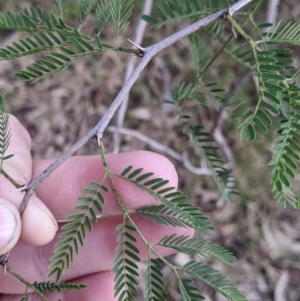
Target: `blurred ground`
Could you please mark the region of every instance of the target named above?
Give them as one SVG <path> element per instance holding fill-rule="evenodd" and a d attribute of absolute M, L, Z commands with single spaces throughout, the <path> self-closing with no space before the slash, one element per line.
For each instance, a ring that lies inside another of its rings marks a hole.
<path fill-rule="evenodd" d="M 181 163 L 171 159 L 177 169 L 180 180 L 180 188 L 191 196 L 191 202 L 198 206 L 211 218 L 216 229 L 212 239 L 230 250 L 238 257 L 231 267 L 213 263 L 213 267 L 223 271 L 251 301 L 300 301 L 300 213 L 292 208 L 283 210 L 272 200 L 268 179 L 270 172 L 267 164 L 271 157 L 272 143 L 272 133 L 267 138 L 262 137 L 254 144 L 239 140 L 237 125 L 225 122 L 223 131 L 235 156 L 235 164 L 234 173 L 239 181 L 243 197 L 232 205 L 219 202 L 220 195 L 216 190 L 210 178 L 197 176 L 187 171 Z M 18 117 L 31 134 L 33 143 L 32 155 L 35 159 L 56 157 L 73 144 L 98 122 L 122 86 L 128 54 L 108 52 L 103 55 L 97 55 L 80 60 L 58 76 L 44 79 L 33 84 L 29 84 L 15 79 L 14 74 L 36 60 L 38 55 L 0 63 L 0 93 L 5 97 L 10 112 Z M 155 57 L 146 69 L 132 90 L 124 127 L 136 130 L 181 153 L 188 152 L 194 165 L 198 166 L 200 162 L 177 122 L 178 113 L 162 103 L 162 99 L 172 95 L 172 89 L 182 79 L 188 80 L 191 76 L 192 62 L 188 49 L 188 40 L 184 39 Z M 213 66 L 206 79 L 210 81 L 220 81 L 226 90 L 244 71 L 235 63 L 229 63 L 228 56 L 222 55 Z M 156 31 L 148 28 L 142 45 L 146 46 L 171 34 L 184 25 L 173 24 Z M 203 110 L 194 102 L 186 108 L 211 130 L 218 113 Z M 281 2 L 279 18 L 291 19 L 298 18 L 300 7 L 296 0 L 287 0 Z M 139 149 L 153 150 L 150 146 L 129 135 L 122 135 L 121 152 Z M 168 300 L 182 301 L 174 276 L 164 267 L 169 294 Z M 256 92 L 250 77 L 246 88 L 236 91 L 247 105 L 253 105 L 255 99 L 250 97 Z M 0 47 L 9 44 L 20 37 L 19 33 L 0 31 Z M 127 38 L 132 39 L 137 20 L 133 20 L 123 35 L 120 44 L 125 47 L 130 47 Z M 223 301 L 221 297 L 197 281 L 208 301 Z M 90 141 L 77 154 L 97 154 L 96 144 Z M 107 132 L 104 138 L 107 152 L 113 151 L 112 134 Z M 114 29 L 110 28 L 104 32 L 105 41 L 113 43 Z M 83 31 L 88 34 L 93 34 L 93 22 L 90 18 L 85 24 Z M 187 259 L 181 253 L 170 259 L 182 265 Z M 0 4 L 4 10 L 11 9 L 16 4 L 1 0 Z M 51 1 L 32 1 L 48 9 Z M 211 40 L 209 45 L 215 50 L 219 49 L 219 44 Z M 28 6 L 30 1 L 22 1 L 21 7 Z M 223 41 L 231 32 L 226 28 Z M 294 56 L 299 63 L 299 49 Z M 259 13 L 259 18 L 264 19 L 263 9 Z M 201 32 L 204 38 L 209 41 L 207 34 Z"/>

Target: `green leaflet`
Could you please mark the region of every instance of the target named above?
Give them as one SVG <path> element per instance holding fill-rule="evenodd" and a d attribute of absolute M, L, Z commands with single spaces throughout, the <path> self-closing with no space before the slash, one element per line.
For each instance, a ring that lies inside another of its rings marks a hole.
<path fill-rule="evenodd" d="M 201 258 L 205 258 L 210 260 L 224 262 L 222 263 L 227 263 L 233 260 L 234 256 L 230 252 L 216 244 L 211 243 L 207 241 L 196 238 L 192 238 L 183 235 L 179 236 L 175 234 L 171 234 L 173 235 L 163 237 L 157 245 L 163 246 L 165 247 L 172 248 L 180 252 L 191 255 L 196 255 Z"/>
<path fill-rule="evenodd" d="M 255 112 L 246 119 L 239 127 L 241 130 L 241 138 L 247 132 L 250 139 L 253 142 L 256 138 L 256 128 L 266 134 L 268 133 L 268 129 L 273 123 L 269 115 L 270 114 L 280 114 L 281 106 L 285 91 L 283 83 L 287 78 L 281 72 L 286 69 L 280 62 L 279 64 L 277 55 L 286 50 L 282 49 L 277 49 L 280 51 L 261 51 L 255 48 L 253 50 L 255 54 L 254 56 L 256 61 L 256 67 L 259 80 L 259 100 L 258 100 Z"/>
<path fill-rule="evenodd" d="M 197 229 L 202 232 L 209 233 L 209 231 L 214 229 L 210 224 L 208 220 L 205 215 L 201 214 L 197 208 L 192 207 L 188 203 L 179 208 L 175 207 L 170 208 L 165 205 L 154 206 L 144 207 L 137 210 L 137 213 L 154 221 L 161 224 L 167 225 L 171 225 L 177 227 L 184 227 L 193 226 L 196 222 Z M 194 215 L 193 220 L 190 221 L 185 215 L 181 214 L 187 212 L 187 214 L 190 213 Z M 195 222 L 195 215 L 197 215 L 197 218 Z"/>
<path fill-rule="evenodd" d="M 97 0 L 77 0 L 77 3 L 79 7 L 81 12 L 80 20 L 81 24 L 87 17 L 93 9 L 97 3 L 99 1 Z"/>
<path fill-rule="evenodd" d="M 131 300 L 133 297 L 131 291 L 138 292 L 138 288 L 139 284 L 137 280 L 137 276 L 139 276 L 137 262 L 140 262 L 139 249 L 134 245 L 137 241 L 135 237 L 136 228 L 130 225 L 126 225 L 126 219 L 123 220 L 125 221 L 116 228 L 119 230 L 121 230 L 117 238 L 118 246 L 117 244 L 116 250 L 118 253 L 114 260 L 113 265 L 112 271 L 115 272 L 114 283 L 115 281 L 114 290 L 114 297 L 118 296 L 119 301 Z"/>
<path fill-rule="evenodd" d="M 106 26 L 108 23 L 112 18 L 110 11 L 110 1 L 108 0 L 104 0 L 97 4 L 96 12 L 94 20 L 96 27 L 98 30 L 98 36 Z"/>
<path fill-rule="evenodd" d="M 200 5 L 199 1 L 191 0 L 180 1 L 178 0 L 173 0 L 171 1 L 163 1 L 158 5 L 154 4 L 152 9 L 153 13 L 153 16 L 143 15 L 142 19 L 151 24 L 156 28 L 158 28 L 164 25 L 181 20 L 187 18 L 194 22 L 227 6 L 226 1 L 218 0 L 213 2 L 209 1 L 203 2 Z M 216 39 L 220 34 L 222 32 L 223 26 L 219 21 L 214 24 L 206 27 L 206 30 Z"/>
<path fill-rule="evenodd" d="M 154 259 L 148 259 L 146 263 L 147 268 L 146 272 L 145 281 L 146 285 L 145 290 L 145 301 L 153 301 L 157 300 L 164 301 L 166 300 L 164 296 L 166 295 L 165 285 L 162 272 L 161 273 L 160 268 L 162 265 L 158 260 Z"/>
<path fill-rule="evenodd" d="M 92 188 L 87 188 L 83 189 L 84 196 L 78 197 L 78 200 L 84 203 L 74 207 L 74 210 L 80 211 L 80 213 L 70 215 L 66 217 L 67 223 L 62 226 L 63 231 L 59 236 L 60 240 L 55 247 L 54 254 L 50 259 L 52 262 L 49 267 L 49 271 L 46 277 L 50 277 L 54 274 L 56 274 L 56 281 L 58 283 L 66 267 L 68 270 L 74 258 L 74 251 L 77 255 L 79 251 L 79 244 L 83 247 L 86 236 L 86 227 L 89 232 L 93 231 L 92 223 L 97 221 L 97 214 L 102 213 L 103 211 L 102 206 L 105 201 L 103 196 L 100 190 L 107 192 L 108 188 L 101 183 L 94 182 L 90 182 L 91 187 L 96 187 L 96 189 Z"/>
<path fill-rule="evenodd" d="M 51 32 L 50 30 L 46 32 L 41 32 L 35 35 L 31 38 L 27 37 L 25 40 L 21 39 L 17 42 L 13 42 L 13 45 L 9 46 L 0 49 L 0 58 L 8 60 L 24 56 L 54 48 L 54 45 L 61 45 L 64 41 L 61 40 L 59 35 Z"/>
<path fill-rule="evenodd" d="M 180 82 L 175 88 L 173 97 L 174 98 L 163 101 L 166 103 L 171 103 L 180 106 L 184 105 L 187 101 L 194 100 L 195 100 L 201 105 L 204 107 L 207 107 L 206 98 L 205 100 L 204 94 L 200 92 L 197 84 L 191 83 L 188 84 L 184 82 Z M 197 71 L 198 70 L 196 65 L 196 73 Z"/>
<path fill-rule="evenodd" d="M 81 284 L 65 282 L 55 283 L 57 282 L 53 282 L 47 281 L 49 282 L 34 282 L 33 286 L 39 291 L 42 293 L 47 292 L 51 292 L 51 293 L 56 291 L 60 292 L 63 290 L 81 290 L 86 288 L 87 287 L 85 284 Z"/>
<path fill-rule="evenodd" d="M 272 159 L 268 164 L 274 166 L 272 172 L 271 183 L 274 197 L 277 202 L 279 202 L 282 207 L 286 207 L 287 202 L 295 208 L 297 201 L 295 194 L 290 188 L 290 179 L 296 177 L 294 172 L 298 167 L 297 162 L 300 158 L 299 154 L 300 146 L 298 142 L 299 136 L 300 123 L 299 118 L 299 114 L 296 109 L 298 101 L 298 92 L 294 94 L 288 93 L 289 98 L 295 97 L 295 102 L 294 106 L 289 113 L 288 119 L 282 122 L 280 131 L 277 139 L 278 143 L 274 148 L 274 153 Z M 289 92 L 293 91 L 297 91 L 297 87 L 289 88 Z M 291 103 L 294 103 L 291 98 Z"/>
<path fill-rule="evenodd" d="M 113 21 L 115 25 L 117 32 L 117 36 L 118 38 L 120 34 L 123 29 L 127 26 L 128 22 L 128 20 L 132 12 L 134 0 L 112 0 L 110 2 L 109 0 L 110 6 L 110 14 Z"/>
<path fill-rule="evenodd" d="M 31 37 L 27 37 L 14 42 L 5 48 L 0 48 L 0 60 L 8 60 L 45 51 L 51 49 L 55 50 L 58 48 L 64 53 L 53 52 L 49 55 L 47 55 L 38 62 L 31 65 L 24 70 L 17 72 L 16 77 L 23 80 L 29 80 L 34 82 L 52 74 L 58 74 L 68 67 L 76 60 L 81 57 L 102 51 L 102 45 L 98 37 L 94 40 L 88 39 L 82 35 L 76 30 L 69 29 L 63 21 L 37 7 L 34 9 L 25 9 L 18 13 L 14 14 L 9 12 L 0 15 L 0 28 L 25 31 L 34 31 L 38 32 Z M 85 18 L 95 4 L 96 0 L 78 0 L 80 6 L 82 10 L 82 18 Z M 61 13 L 65 10 L 66 4 L 58 0 L 54 2 Z M 97 44 L 97 49 L 93 45 L 94 41 Z M 80 53 L 74 52 L 72 48 L 74 48 Z"/>
<path fill-rule="evenodd" d="M 30 80 L 34 82 L 39 80 L 52 74 L 57 75 L 71 65 L 73 62 L 82 57 L 102 51 L 102 48 L 100 48 L 100 41 L 97 37 L 96 41 L 98 48 L 94 48 L 90 41 L 88 41 L 81 36 L 78 32 L 72 34 L 67 31 L 60 31 L 56 38 L 60 38 L 58 45 L 61 45 L 58 47 L 61 52 L 53 52 L 49 55 L 46 55 L 44 58 L 40 59 L 38 63 L 35 63 L 30 66 L 27 66 L 27 70 L 23 70 L 16 73 L 16 77 L 17 77 L 23 80 Z M 42 47 L 38 48 L 34 48 L 28 51 L 31 52 L 35 52 L 42 51 L 49 48 L 53 48 L 55 45 L 49 46 L 53 42 L 49 41 L 46 45 L 39 36 L 35 36 L 35 41 Z M 52 35 L 48 33 L 48 37 L 44 34 L 44 41 L 51 38 L 55 42 Z M 25 53 L 20 53 L 16 54 L 11 54 L 11 58 L 21 55 L 25 55 Z M 70 44 L 75 47 L 73 49 L 68 45 L 68 47 L 62 45 L 62 44 Z M 75 48 L 79 53 L 73 50 Z M 75 37 L 75 36 L 79 34 L 79 37 Z M 0 57 L 1 55 L 1 48 L 0 50 Z M 26 55 L 29 54 L 27 50 Z"/>
<path fill-rule="evenodd" d="M 18 31 L 36 32 L 40 32 L 46 29 L 52 31 L 59 29 L 66 29 L 66 24 L 62 20 L 57 18 L 51 13 L 50 14 L 44 10 L 38 7 L 34 8 L 30 8 L 29 10 L 26 8 L 16 13 L 8 12 L 0 14 L 0 28 Z M 64 8 L 60 6 L 61 2 L 57 0 L 56 2 L 60 10 Z"/>
<path fill-rule="evenodd" d="M 225 276 L 218 271 L 213 269 L 198 262 L 194 261 L 190 261 L 181 269 L 190 275 L 195 277 L 203 281 L 213 288 L 218 292 L 229 300 L 234 301 L 247 301 L 246 297 L 239 291 L 237 290 L 231 282 L 227 280 Z"/>
<path fill-rule="evenodd" d="M 179 288 L 182 295 L 184 301 L 200 301 L 205 300 L 205 296 L 204 298 L 200 293 L 200 289 L 191 284 L 194 282 L 190 279 L 178 279 L 179 284 Z"/>
<path fill-rule="evenodd" d="M 191 126 L 187 123 L 183 123 L 184 129 L 191 139 L 205 161 L 208 169 L 210 170 L 215 181 L 222 195 L 228 202 L 233 203 L 232 194 L 239 194 L 239 192 L 230 173 L 230 171 L 222 167 L 223 161 L 217 152 L 218 148 L 207 147 L 207 143 L 215 142 L 209 133 L 205 133 L 203 126 Z"/>
<path fill-rule="evenodd" d="M 13 157 L 14 156 L 13 154 L 7 155 L 6 152 L 9 146 L 10 142 L 11 135 L 9 125 L 9 114 L 7 113 L 5 100 L 3 98 L 1 94 L 0 96 L 0 164 L 1 170 L 3 167 L 3 161 L 7 160 Z"/>
<path fill-rule="evenodd" d="M 202 39 L 200 39 L 198 34 L 194 33 L 189 36 L 189 40 L 192 46 L 190 50 L 194 62 L 197 79 L 199 77 L 200 73 L 204 68 L 210 59 L 212 53 L 211 48 L 207 47 L 205 43 Z"/>
<path fill-rule="evenodd" d="M 295 23 L 291 21 L 283 27 L 279 32 L 278 28 L 280 27 L 281 23 L 275 24 L 270 28 L 266 36 L 264 37 L 262 42 L 277 43 L 289 43 L 295 45 L 300 45 L 300 24 Z M 284 52 L 286 54 L 292 50 L 288 50 Z M 282 50 L 280 53 L 283 54 Z"/>
<path fill-rule="evenodd" d="M 193 227 L 199 231 L 207 234 L 214 229 L 206 216 L 200 212 L 198 208 L 186 203 L 182 203 L 188 198 L 180 192 L 175 192 L 173 187 L 166 187 L 169 181 L 160 178 L 156 178 L 149 180 L 148 179 L 153 173 L 147 173 L 143 175 L 140 175 L 140 169 L 136 169 L 132 172 L 132 166 L 126 167 L 119 177 L 133 183 L 138 187 L 151 195 L 160 202 L 162 203 L 162 205 L 156 206 L 151 206 L 137 209 L 137 213 L 153 220 L 161 224 L 183 227 Z M 137 173 L 134 177 L 128 177 L 131 175 Z M 131 171 L 131 174 L 127 174 Z"/>

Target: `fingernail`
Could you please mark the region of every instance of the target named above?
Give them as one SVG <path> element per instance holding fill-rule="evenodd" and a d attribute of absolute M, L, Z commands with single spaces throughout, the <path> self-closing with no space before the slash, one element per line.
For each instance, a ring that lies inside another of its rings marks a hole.
<path fill-rule="evenodd" d="M 17 213 L 17 216 L 10 207 L 0 203 L 0 248 L 1 254 L 4 249 L 6 250 L 9 246 L 14 244 L 15 240 L 17 240 L 20 234 L 20 217 Z"/>

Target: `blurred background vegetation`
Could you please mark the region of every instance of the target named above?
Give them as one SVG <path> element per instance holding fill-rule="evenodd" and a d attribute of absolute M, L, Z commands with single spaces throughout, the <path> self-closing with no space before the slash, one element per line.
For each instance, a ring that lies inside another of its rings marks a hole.
<path fill-rule="evenodd" d="M 276 133 L 271 131 L 266 136 L 261 134 L 253 144 L 246 139 L 240 140 L 237 126 L 243 120 L 238 117 L 245 109 L 254 107 L 257 100 L 257 91 L 255 79 L 251 73 L 231 58 L 228 53 L 222 52 L 202 79 L 206 83 L 217 82 L 227 95 L 232 95 L 230 102 L 231 117 L 221 111 L 215 110 L 213 99 L 206 97 L 208 108 L 203 108 L 195 101 L 186 102 L 185 110 L 200 124 L 204 125 L 206 130 L 214 133 L 218 126 L 226 142 L 226 147 L 221 143 L 220 147 L 224 152 L 228 151 L 234 158 L 231 163 L 242 195 L 234 204 L 227 204 L 221 197 L 212 179 L 208 176 L 197 175 L 186 169 L 182 162 L 169 158 L 175 165 L 179 175 L 180 189 L 191 196 L 191 202 L 196 205 L 211 218 L 216 229 L 213 240 L 232 251 L 237 258 L 231 267 L 214 263 L 213 267 L 223 271 L 251 301 L 300 301 L 300 213 L 292 208 L 281 209 L 272 198 L 270 183 L 270 168 L 267 164 L 271 159 Z M 59 75 L 46 78 L 32 84 L 15 79 L 14 74 L 39 58 L 40 54 L 29 56 L 11 61 L 0 61 L 0 92 L 6 99 L 9 112 L 18 117 L 30 133 L 33 141 L 32 154 L 35 159 L 56 157 L 73 144 L 97 123 L 122 87 L 128 55 L 123 53 L 105 52 L 78 61 Z M 171 98 L 174 92 L 174 87 L 182 81 L 188 82 L 193 76 L 193 62 L 190 52 L 190 41 L 186 38 L 165 50 L 153 59 L 131 91 L 124 127 L 135 130 L 180 153 L 187 153 L 191 164 L 196 167 L 201 165 L 201 159 L 182 132 L 177 120 L 178 112 L 170 105 L 164 104 L 163 100 Z M 187 20 L 177 23 L 172 23 L 157 30 L 147 27 L 142 46 L 147 46 L 168 36 L 187 25 Z M 300 4 L 297 0 L 280 0 L 277 18 L 285 24 L 291 20 L 299 22 Z M 14 10 L 35 5 L 48 10 L 55 10 L 51 0 L 36 0 L 16 1 L 0 0 L 0 11 Z M 125 47 L 132 47 L 126 38 L 133 39 L 136 25 L 140 18 L 143 1 L 135 1 L 135 8 L 130 23 L 121 36 L 119 44 Z M 232 33 L 228 24 L 218 41 L 213 40 L 203 29 L 197 33 L 210 48 L 212 55 L 218 52 Z M 153 151 L 153 145 L 141 141 L 130 135 L 121 135 L 121 152 L 141 149 Z M 175 279 L 166 267 L 162 270 L 166 276 L 169 294 L 168 300 L 182 300 Z M 20 33 L 0 30 L 0 48 L 20 38 Z M 269 1 L 265 0 L 255 15 L 257 24 L 266 22 Z M 76 4 L 72 4 L 67 8 L 65 21 L 74 25 L 78 24 L 76 16 L 77 8 Z M 196 282 L 203 290 L 203 295 L 210 301 L 222 301 L 223 297 L 216 294 L 201 283 Z M 97 154 L 97 145 L 91 142 L 78 151 L 77 155 Z M 115 32 L 112 25 L 102 33 L 103 40 L 113 44 L 115 40 Z M 82 31 L 89 35 L 94 35 L 95 29 L 92 16 L 85 21 Z M 106 132 L 104 139 L 107 152 L 113 151 L 112 132 Z M 182 265 L 189 259 L 178 253 L 170 259 Z M 298 69 L 300 61 L 299 49 L 292 48 L 294 61 Z M 239 36 L 228 49 L 232 51 L 242 44 L 242 40 Z M 248 20 L 243 27 L 251 35 L 256 34 Z M 298 185 L 300 178 L 298 174 L 294 185 Z M 240 20 L 244 17 L 240 15 L 236 20 Z M 115 124 L 115 118 L 111 124 Z"/>

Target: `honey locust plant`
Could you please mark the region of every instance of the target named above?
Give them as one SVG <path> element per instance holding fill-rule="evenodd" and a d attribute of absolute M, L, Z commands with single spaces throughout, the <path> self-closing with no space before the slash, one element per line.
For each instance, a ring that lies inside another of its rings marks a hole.
<path fill-rule="evenodd" d="M 155 177 L 153 173 L 146 173 L 137 166 L 129 166 L 120 174 L 112 173 L 107 163 L 101 138 L 104 130 L 121 102 L 151 58 L 162 50 L 185 36 L 189 38 L 191 56 L 195 67 L 192 80 L 180 82 L 174 89 L 173 97 L 164 102 L 176 106 L 180 116 L 178 120 L 184 132 L 203 159 L 224 199 L 233 203 L 233 195 L 240 193 L 230 169 L 226 168 L 226 164 L 212 135 L 202 124 L 195 124 L 191 115 L 185 113 L 185 104 L 196 100 L 202 110 L 226 110 L 233 120 L 237 120 L 241 138 L 247 137 L 254 142 L 258 135 L 265 135 L 277 126 L 278 133 L 273 157 L 269 164 L 273 166 L 271 181 L 274 199 L 284 207 L 288 204 L 298 207 L 298 192 L 293 191 L 290 184 L 295 175 L 299 161 L 300 97 L 297 85 L 298 73 L 290 56 L 292 51 L 288 48 L 282 48 L 280 44 L 300 46 L 300 25 L 293 22 L 286 24 L 256 24 L 255 13 L 264 1 L 259 0 L 249 6 L 248 12 L 242 14 L 239 23 L 231 16 L 252 0 L 241 0 L 231 6 L 224 0 L 213 1 L 179 0 L 163 1 L 153 6 L 153 15 L 142 17 L 156 29 L 181 20 L 189 21 L 190 25 L 166 39 L 146 48 L 126 48 L 121 45 L 118 38 L 130 20 L 135 0 L 77 0 L 79 26 L 75 29 L 64 21 L 65 10 L 72 1 L 54 0 L 56 12 L 48 12 L 38 7 L 26 8 L 17 12 L 5 12 L 0 14 L 0 28 L 27 33 L 22 38 L 0 50 L 0 60 L 8 60 L 36 53 L 47 53 L 38 60 L 15 74 L 17 78 L 25 81 L 34 82 L 49 76 L 58 74 L 82 57 L 107 51 L 119 51 L 139 56 L 141 61 L 99 123 L 56 161 L 42 174 L 23 187 L 26 192 L 20 208 L 21 214 L 34 188 L 79 148 L 94 136 L 98 138 L 99 153 L 106 172 L 101 182 L 89 182 L 78 199 L 79 203 L 74 209 L 78 212 L 67 217 L 52 257 L 47 277 L 55 277 L 55 282 L 29 283 L 9 267 L 9 254 L 0 256 L 0 263 L 11 273 L 39 295 L 43 301 L 47 299 L 44 293 L 69 289 L 84 289 L 84 285 L 60 282 L 62 275 L 70 266 L 80 246 L 84 246 L 86 231 L 93 231 L 93 223 L 97 223 L 98 215 L 102 214 L 107 192 L 112 192 L 122 211 L 123 221 L 116 229 L 119 233 L 117 240 L 117 255 L 114 261 L 113 271 L 115 275 L 115 295 L 120 301 L 134 300 L 139 288 L 138 280 L 140 256 L 136 241 L 141 238 L 148 250 L 148 256 L 145 283 L 145 301 L 167 300 L 163 274 L 160 270 L 162 264 L 169 266 L 176 276 L 183 300 L 195 301 L 204 299 L 191 278 L 202 280 L 229 300 L 242 301 L 247 299 L 222 274 L 201 262 L 203 258 L 228 264 L 234 256 L 223 248 L 204 239 L 173 234 L 165 237 L 155 244 L 149 242 L 135 223 L 114 185 L 114 179 L 119 178 L 132 183 L 155 198 L 158 205 L 137 209 L 136 213 L 164 225 L 193 228 L 201 234 L 209 234 L 213 229 L 209 220 L 198 208 L 191 205 L 184 194 L 168 186 L 168 180 Z M 234 115 L 235 103 L 225 90 L 216 83 L 204 81 L 205 75 L 215 60 L 224 53 L 254 75 L 258 81 L 258 92 L 254 109 L 245 110 L 239 118 Z M 1 96 L 0 135 L 1 174 L 5 174 L 2 162 L 11 158 L 6 152 L 10 137 L 7 115 L 4 100 Z M 157 252 L 155 246 L 162 246 L 191 255 L 194 259 L 183 266 L 175 266 Z M 210 37 L 220 43 L 220 50 L 215 54 L 196 31 L 203 27 Z M 116 42 L 113 46 L 104 42 L 101 33 L 106 27 L 114 25 L 116 29 Z M 96 30 L 94 36 L 87 36 L 80 31 L 85 19 L 92 14 Z M 225 42 L 221 38 L 226 21 L 231 24 L 232 34 Z M 242 27 L 249 19 L 252 26 L 251 35 Z M 213 99 L 215 108 L 207 107 L 207 98 Z M 234 38 L 235 33 L 241 37 L 238 43 Z M 25 291 L 23 300 L 29 299 Z M 274 120 L 281 120 L 279 127 Z M 11 179 L 15 186 L 19 188 L 17 183 Z"/>

